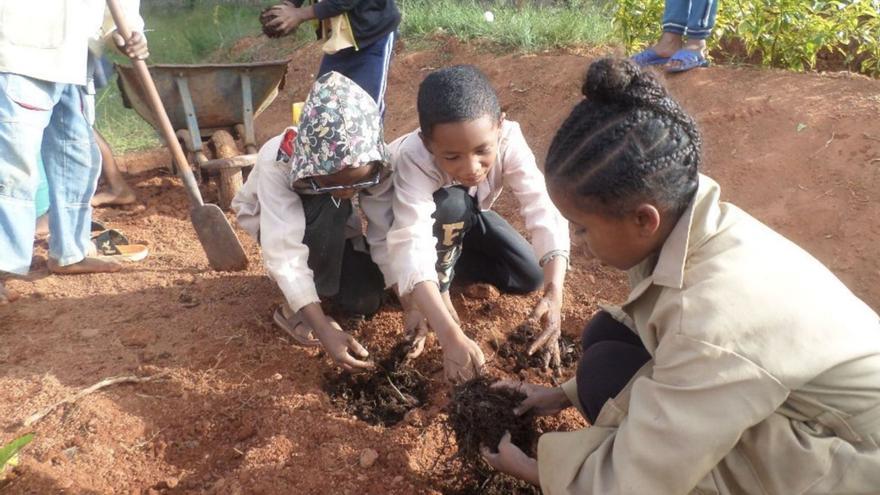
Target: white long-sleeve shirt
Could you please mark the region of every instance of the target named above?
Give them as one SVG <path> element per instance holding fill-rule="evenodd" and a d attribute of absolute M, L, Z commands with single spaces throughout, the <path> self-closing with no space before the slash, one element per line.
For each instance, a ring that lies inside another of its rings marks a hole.
<path fill-rule="evenodd" d="M 438 280 L 435 269 L 436 257 L 436 239 L 433 234 L 433 214 L 436 208 L 433 198 L 434 191 L 457 184 L 452 177 L 435 165 L 433 157 L 423 144 L 416 130 L 397 139 L 388 146 L 395 170 L 393 210 L 394 223 L 387 237 L 388 251 L 393 261 L 393 268 L 400 293 L 407 294 L 420 282 Z M 481 210 L 489 211 L 506 186 L 510 188 L 518 201 L 536 257 L 540 259 L 555 250 L 568 254 L 570 247 L 568 223 L 552 203 L 547 192 L 543 176 L 517 122 L 504 120 L 501 125 L 501 137 L 496 162 L 482 182 L 469 189 L 469 194 L 476 198 Z"/>
<path fill-rule="evenodd" d="M 306 228 L 305 215 L 301 198 L 289 185 L 289 164 L 275 161 L 282 135 L 265 142 L 258 155 L 257 161 L 246 182 L 233 200 L 232 207 L 236 212 L 239 225 L 260 242 L 264 264 L 269 274 L 278 285 L 290 307 L 296 311 L 311 303 L 321 303 L 314 282 L 313 272 L 308 266 L 309 248 L 303 242 Z M 385 238 L 392 222 L 391 197 L 393 193 L 392 179 L 387 178 L 378 185 L 360 192 L 358 196 L 360 207 L 367 219 L 367 231 L 366 236 L 372 259 L 379 266 L 388 286 L 393 282 Z M 354 210 L 347 225 L 348 238 L 359 236 L 362 232 L 360 219 Z"/>
<path fill-rule="evenodd" d="M 58 0 L 35 2 L 20 0 L 0 0 L 0 72 L 13 73 L 47 81 L 82 85 L 86 84 L 86 72 L 87 54 L 90 39 L 104 37 L 110 32 L 101 25 L 104 21 L 105 2 L 101 0 Z M 133 31 L 143 30 L 143 21 L 138 12 L 139 0 L 121 0 L 120 4 Z"/>

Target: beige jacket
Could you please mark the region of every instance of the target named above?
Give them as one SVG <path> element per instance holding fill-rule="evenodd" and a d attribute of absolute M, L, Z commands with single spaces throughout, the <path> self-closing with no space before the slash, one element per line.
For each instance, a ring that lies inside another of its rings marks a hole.
<path fill-rule="evenodd" d="M 633 290 L 621 308 L 608 310 L 637 333 L 653 357 L 618 397 L 605 404 L 594 426 L 574 432 L 544 434 L 539 441 L 538 456 L 541 484 L 545 494 L 825 494 L 880 494 L 880 319 L 815 258 L 731 204 L 719 202 L 719 185 L 701 176 L 698 194 L 663 246 L 659 254 L 628 271 Z M 575 381 L 562 386 L 574 404 L 579 405 Z"/>

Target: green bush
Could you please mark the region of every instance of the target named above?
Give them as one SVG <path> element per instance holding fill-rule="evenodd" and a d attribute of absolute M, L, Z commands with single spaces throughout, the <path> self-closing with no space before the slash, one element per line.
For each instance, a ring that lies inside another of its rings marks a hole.
<path fill-rule="evenodd" d="M 841 65 L 867 74 L 880 75 L 880 0 L 743 0 L 720 3 L 715 30 L 710 41 L 711 47 L 723 54 L 730 47 L 742 47 L 747 57 L 755 57 L 764 65 L 799 70 L 814 69 L 821 55 L 839 60 Z M 664 0 L 618 0 L 609 6 L 615 31 L 629 50 L 636 50 L 655 41 L 659 37 Z"/>

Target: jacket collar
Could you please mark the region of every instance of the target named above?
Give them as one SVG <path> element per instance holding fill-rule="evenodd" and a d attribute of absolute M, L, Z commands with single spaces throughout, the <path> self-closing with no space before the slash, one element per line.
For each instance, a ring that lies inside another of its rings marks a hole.
<path fill-rule="evenodd" d="M 707 242 L 718 230 L 721 211 L 719 204 L 720 198 L 720 186 L 712 179 L 700 173 L 697 193 L 691 203 L 682 215 L 661 248 L 659 253 L 649 257 L 628 271 L 632 290 L 625 304 L 632 302 L 639 297 L 653 284 L 675 289 L 682 289 L 684 282 L 684 274 L 688 255 Z"/>

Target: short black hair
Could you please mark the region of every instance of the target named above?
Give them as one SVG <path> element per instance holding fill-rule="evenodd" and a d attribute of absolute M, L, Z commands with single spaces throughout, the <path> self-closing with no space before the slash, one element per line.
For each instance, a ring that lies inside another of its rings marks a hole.
<path fill-rule="evenodd" d="M 696 192 L 698 181 L 698 169 L 701 159 L 701 137 L 695 122 L 672 98 L 653 74 L 642 71 L 631 59 L 605 58 L 595 62 L 589 66 L 582 88 L 585 99 L 576 105 L 555 135 L 549 149 L 545 167 L 548 182 L 559 185 L 579 196 L 596 200 L 603 213 L 618 216 L 625 214 L 640 201 L 655 201 L 665 211 L 680 215 L 689 204 Z"/>
<path fill-rule="evenodd" d="M 497 95 L 488 78 L 478 69 L 471 65 L 456 65 L 437 70 L 429 74 L 420 85 L 417 100 L 417 108 L 421 132 L 429 138 L 434 127 L 438 124 L 476 120 L 485 116 L 498 120 L 501 118 L 501 110 Z"/>

